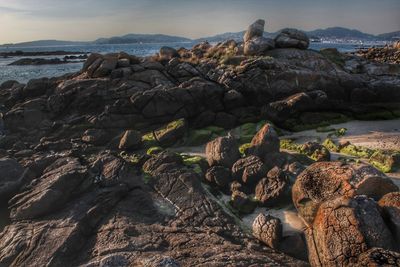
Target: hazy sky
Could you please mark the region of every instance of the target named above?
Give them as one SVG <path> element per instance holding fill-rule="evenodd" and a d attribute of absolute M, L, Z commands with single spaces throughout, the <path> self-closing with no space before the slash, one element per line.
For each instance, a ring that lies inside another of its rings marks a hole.
<path fill-rule="evenodd" d="M 244 29 L 257 18 L 262 18 L 266 20 L 266 31 L 275 31 L 285 27 L 293 27 L 306 30 L 336 26 L 355 28 L 362 31 L 375 34 L 400 30 L 400 0 L 198 0 L 194 1 L 190 0 L 0 0 L 0 43 L 6 43 L 45 39 L 72 40 L 91 40 L 101 37 L 107 37 L 132 33 L 161 33 L 196 38 L 231 31 L 239 31 Z"/>

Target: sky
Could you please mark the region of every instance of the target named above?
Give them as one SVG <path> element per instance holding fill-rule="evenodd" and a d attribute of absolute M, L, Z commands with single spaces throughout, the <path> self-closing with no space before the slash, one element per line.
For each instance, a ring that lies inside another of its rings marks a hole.
<path fill-rule="evenodd" d="M 160 33 L 181 36 L 191 38 L 198 38 L 226 32 L 235 32 L 243 30 L 255 20 L 261 18 L 266 20 L 266 31 L 273 32 L 286 27 L 292 27 L 304 30 L 310 30 L 335 26 L 357 29 L 368 33 L 377 34 L 400 30 L 400 0 L 198 0 L 194 1 L 190 0 L 0 0 L 0 43 L 10 43 L 46 39 L 89 41 L 102 37 L 108 37 L 122 35 L 130 33 Z"/>

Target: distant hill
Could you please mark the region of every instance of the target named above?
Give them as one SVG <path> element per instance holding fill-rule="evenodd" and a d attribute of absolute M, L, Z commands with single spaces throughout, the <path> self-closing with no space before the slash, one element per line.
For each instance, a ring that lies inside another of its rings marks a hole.
<path fill-rule="evenodd" d="M 100 38 L 91 42 L 81 42 L 52 40 L 43 40 L 13 44 L 0 45 L 0 47 L 12 47 L 10 48 L 26 47 L 63 46 L 72 45 L 101 44 L 122 44 L 145 43 L 170 43 L 193 42 L 199 42 L 203 41 L 214 42 L 221 42 L 230 39 L 241 41 L 245 31 L 238 32 L 229 32 L 207 37 L 199 38 L 194 40 L 183 37 L 160 34 L 129 34 L 122 36 L 118 36 L 107 38 Z M 393 32 L 376 35 L 366 33 L 353 29 L 349 29 L 341 27 L 331 27 L 331 28 L 312 30 L 314 31 L 306 31 L 307 35 L 312 39 L 328 40 L 339 39 L 346 41 L 347 40 L 378 41 L 390 41 L 400 37 L 400 31 Z M 280 31 L 276 32 L 265 32 L 263 36 L 272 38 L 276 36 Z"/>
<path fill-rule="evenodd" d="M 127 35 L 122 36 L 107 38 L 101 38 L 94 41 L 94 43 L 99 44 L 121 44 L 142 43 L 157 43 L 184 42 L 190 42 L 193 40 L 186 38 L 182 37 L 165 35 L 161 34 L 129 34 Z"/>
<path fill-rule="evenodd" d="M 395 40 L 400 40 L 400 31 L 396 31 L 394 32 L 386 33 L 378 35 L 379 38 L 386 40 L 392 40 L 397 39 Z"/>
<path fill-rule="evenodd" d="M 306 33 L 310 36 L 314 36 L 318 37 L 322 39 L 350 39 L 355 40 L 353 39 L 362 40 L 376 40 L 377 38 L 378 37 L 371 34 L 364 33 L 360 31 L 352 29 L 350 29 L 339 27 L 332 27 L 330 28 L 322 29 L 318 29 L 313 31 L 309 31 Z"/>
<path fill-rule="evenodd" d="M 76 45 L 83 45 L 89 43 L 87 42 L 80 42 L 70 41 L 50 40 L 39 40 L 37 41 L 25 42 L 13 44 L 8 44 L 0 45 L 1 48 L 1 46 L 14 47 L 36 47 L 53 46 L 57 46 Z"/>

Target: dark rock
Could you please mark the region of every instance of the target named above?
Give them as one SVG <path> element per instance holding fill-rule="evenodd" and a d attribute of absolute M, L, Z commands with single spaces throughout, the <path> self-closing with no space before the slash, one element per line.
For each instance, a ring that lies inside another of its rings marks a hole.
<path fill-rule="evenodd" d="M 266 176 L 268 170 L 263 162 L 259 157 L 255 156 L 248 156 L 248 157 L 240 159 L 232 166 L 232 172 L 233 178 L 246 184 L 253 185 L 257 183 L 261 178 Z"/>
<path fill-rule="evenodd" d="M 400 253 L 394 252 L 396 251 L 391 251 L 380 248 L 372 248 L 359 255 L 358 258 L 357 262 L 354 266 L 358 266 L 360 267 L 365 266 L 374 267 L 378 267 L 385 266 L 383 267 L 396 266 L 400 266 Z"/>
<path fill-rule="evenodd" d="M 0 158 L 0 200 L 5 203 L 15 194 L 16 194 L 19 189 L 23 184 L 27 182 L 30 176 L 28 171 L 19 164 L 15 159 L 9 158 Z"/>
<path fill-rule="evenodd" d="M 234 163 L 240 158 L 240 154 L 238 149 L 238 145 L 236 141 L 233 137 L 220 137 L 206 144 L 206 154 L 207 160 L 210 166 L 225 166 L 223 167 L 231 168 Z"/>
<path fill-rule="evenodd" d="M 400 192 L 393 192 L 385 195 L 380 199 L 378 203 L 379 205 L 383 210 L 383 217 L 385 220 L 387 224 L 393 235 L 392 235 L 395 240 L 395 244 L 397 244 L 396 250 L 400 250 Z"/>
<path fill-rule="evenodd" d="M 236 125 L 237 121 L 236 117 L 228 113 L 222 112 L 218 112 L 215 117 L 215 118 L 214 122 L 215 126 L 221 127 L 225 129 L 230 129 L 234 127 Z"/>
<path fill-rule="evenodd" d="M 180 57 L 180 56 L 176 49 L 169 47 L 164 46 L 160 48 L 159 55 L 161 60 L 169 61 L 170 60 L 173 58 Z"/>
<path fill-rule="evenodd" d="M 245 104 L 245 100 L 242 94 L 239 92 L 235 90 L 230 90 L 224 94 L 224 98 L 223 101 L 224 105 L 227 110 L 235 109 L 241 107 Z"/>
<path fill-rule="evenodd" d="M 140 132 L 132 130 L 127 130 L 122 137 L 119 144 L 119 149 L 124 150 L 134 150 L 140 148 L 142 144 L 142 136 L 140 133 Z"/>
<path fill-rule="evenodd" d="M 325 201 L 330 198 L 342 196 L 352 197 L 356 195 L 366 195 L 378 200 L 387 193 L 398 191 L 398 187 L 387 177 L 382 173 L 371 166 L 364 164 L 344 164 L 340 162 L 319 162 L 311 165 L 299 175 L 292 189 L 292 194 L 293 202 L 299 213 L 307 223 L 312 223 L 319 206 Z"/>
<path fill-rule="evenodd" d="M 262 37 L 256 37 L 246 42 L 244 46 L 244 54 L 247 56 L 259 56 L 263 55 L 269 50 L 271 50 L 275 48 L 275 43 L 273 39 Z"/>
<path fill-rule="evenodd" d="M 27 191 L 19 194 L 10 200 L 10 209 L 11 207 L 10 217 L 15 220 L 28 219 L 33 219 L 59 209 L 62 207 L 77 190 L 80 184 L 85 178 L 87 174 L 87 169 L 80 164 L 77 159 L 71 158 L 64 158 L 58 160 L 45 170 L 37 185 L 36 184 L 32 191 Z"/>
<path fill-rule="evenodd" d="M 262 179 L 257 185 L 255 191 L 255 198 L 263 205 L 268 206 L 281 205 L 287 203 L 290 196 L 290 185 L 289 180 L 284 172 L 280 168 L 276 167 L 268 172 L 267 177 Z"/>
<path fill-rule="evenodd" d="M 110 133 L 105 130 L 101 129 L 89 129 L 85 131 L 82 136 L 82 140 L 83 142 L 98 146 L 104 146 L 111 140 L 112 136 Z"/>
<path fill-rule="evenodd" d="M 230 170 L 224 167 L 220 166 L 213 166 L 206 171 L 205 177 L 208 182 L 213 183 L 217 185 L 222 188 L 226 188 L 232 180 L 232 176 Z"/>
<path fill-rule="evenodd" d="M 262 37 L 264 33 L 265 21 L 260 19 L 259 19 L 249 26 L 244 36 L 244 41 L 245 43 L 250 40 L 256 37 Z"/>
<path fill-rule="evenodd" d="M 248 214 L 252 213 L 255 209 L 257 205 L 256 202 L 252 201 L 251 197 L 240 191 L 233 191 L 231 196 L 231 200 L 230 203 L 232 207 L 242 214 Z"/>
<path fill-rule="evenodd" d="M 284 236 L 279 244 L 279 246 L 278 250 L 284 253 L 293 257 L 307 262 L 308 260 L 308 254 L 306 241 L 303 233 L 290 233 L 290 235 Z"/>
<path fill-rule="evenodd" d="M 276 46 L 280 48 L 292 48 L 307 49 L 309 45 L 309 39 L 305 33 L 295 29 L 283 29 L 278 35 L 275 39 Z"/>
<path fill-rule="evenodd" d="M 117 67 L 118 60 L 116 57 L 110 56 L 105 56 L 104 59 L 97 69 L 94 71 L 93 76 L 94 78 L 98 78 L 103 77 L 110 75 L 113 70 Z"/>
<path fill-rule="evenodd" d="M 252 227 L 253 235 L 258 239 L 270 247 L 277 249 L 279 245 L 282 238 L 282 225 L 279 219 L 269 215 L 265 215 L 261 213 L 256 217 L 253 223 Z"/>
<path fill-rule="evenodd" d="M 251 142 L 251 145 L 248 150 L 248 154 L 257 156 L 263 159 L 269 154 L 279 152 L 280 142 L 278 136 L 276 132 L 270 124 L 266 124 L 259 131 L 253 138 Z"/>
<path fill-rule="evenodd" d="M 186 132 L 187 125 L 185 120 L 184 119 L 181 119 L 174 121 L 159 129 L 154 132 L 154 135 L 156 139 L 160 144 L 164 146 L 168 146 L 172 145 L 178 141 L 183 138 Z"/>

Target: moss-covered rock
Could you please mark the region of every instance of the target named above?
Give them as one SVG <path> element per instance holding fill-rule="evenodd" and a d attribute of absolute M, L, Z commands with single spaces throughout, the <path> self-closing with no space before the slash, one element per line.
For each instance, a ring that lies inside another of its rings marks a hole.
<path fill-rule="evenodd" d="M 190 130 L 187 135 L 185 139 L 185 145 L 190 146 L 197 146 L 205 144 L 211 140 L 217 138 L 217 137 L 226 135 L 226 130 L 222 128 L 214 126 L 210 126 L 202 129 Z"/>
<path fill-rule="evenodd" d="M 352 156 L 359 158 L 364 158 L 369 159 L 372 155 L 374 152 L 374 151 L 368 148 L 360 146 L 357 146 L 349 143 L 345 145 L 340 147 L 340 153 Z"/>
<path fill-rule="evenodd" d="M 383 172 L 391 172 L 395 171 L 400 168 L 400 153 L 395 153 L 379 151 L 375 151 L 370 158 L 369 161 L 375 167 Z"/>
<path fill-rule="evenodd" d="M 195 156 L 182 153 L 182 154 L 179 155 L 182 157 L 183 163 L 185 166 L 189 167 L 195 171 L 197 173 L 201 175 L 203 175 L 206 171 L 208 167 L 208 164 L 206 159 L 202 157 L 198 156 Z"/>
<path fill-rule="evenodd" d="M 323 147 L 324 145 L 329 151 L 334 152 L 339 152 L 340 149 L 338 144 L 335 143 L 331 138 L 327 138 L 323 143 Z"/>
<path fill-rule="evenodd" d="M 381 110 L 383 111 L 378 111 L 374 112 L 366 113 L 355 114 L 354 116 L 356 119 L 363 120 L 388 120 L 395 119 L 396 117 L 391 111 L 385 110 Z"/>

